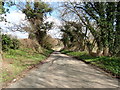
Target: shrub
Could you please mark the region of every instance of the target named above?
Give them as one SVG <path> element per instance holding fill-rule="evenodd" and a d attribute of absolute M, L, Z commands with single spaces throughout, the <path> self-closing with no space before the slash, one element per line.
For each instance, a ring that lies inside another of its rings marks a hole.
<path fill-rule="evenodd" d="M 6 34 L 3 34 L 2 37 L 2 50 L 4 51 L 8 51 L 10 49 L 18 49 L 19 47 L 19 41 L 18 40 L 14 38 L 9 38 L 11 37 Z"/>
<path fill-rule="evenodd" d="M 9 36 L 5 34 L 5 36 L 3 33 L 2 38 L 2 50 L 4 51 L 8 51 L 9 47 L 11 43 L 11 40 Z"/>
<path fill-rule="evenodd" d="M 21 44 L 20 47 L 21 48 L 29 48 L 33 50 L 34 52 L 43 53 L 42 47 L 40 45 L 36 40 L 26 39 L 21 39 L 19 40 Z"/>
<path fill-rule="evenodd" d="M 12 41 L 12 43 L 10 47 L 12 49 L 18 49 L 20 45 L 20 43 L 17 39 L 13 38 Z"/>

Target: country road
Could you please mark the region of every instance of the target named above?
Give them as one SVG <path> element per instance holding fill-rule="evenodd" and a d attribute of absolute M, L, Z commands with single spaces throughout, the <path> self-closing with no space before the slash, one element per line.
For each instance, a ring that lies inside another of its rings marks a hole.
<path fill-rule="evenodd" d="M 26 75 L 24 78 L 22 78 L 16 82 L 15 83 L 11 83 L 8 87 L 9 88 L 117 88 L 119 86 L 118 81 L 118 80 L 107 75 L 104 72 L 84 63 L 84 62 L 76 60 L 77 59 L 72 58 L 69 56 L 62 54 L 58 52 L 55 52 L 47 59 L 45 64 L 41 65 L 37 68 L 32 70 L 28 73 Z"/>

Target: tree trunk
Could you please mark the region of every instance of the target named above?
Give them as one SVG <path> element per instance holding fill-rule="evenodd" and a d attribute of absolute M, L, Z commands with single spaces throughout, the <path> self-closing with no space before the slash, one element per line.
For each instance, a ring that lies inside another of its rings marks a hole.
<path fill-rule="evenodd" d="M 109 48 L 107 47 L 106 46 L 103 50 L 103 55 L 105 56 L 109 56 Z"/>
<path fill-rule="evenodd" d="M 97 56 L 103 56 L 103 52 L 101 48 L 98 48 L 97 51 Z"/>
<path fill-rule="evenodd" d="M 36 38 L 37 40 L 40 45 L 43 46 L 43 40 L 46 35 L 46 32 L 44 31 L 40 31 L 36 33 L 35 32 Z"/>

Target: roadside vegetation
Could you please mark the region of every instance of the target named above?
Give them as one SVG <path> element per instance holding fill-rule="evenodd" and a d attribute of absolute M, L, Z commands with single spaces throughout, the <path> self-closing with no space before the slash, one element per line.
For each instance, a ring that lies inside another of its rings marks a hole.
<path fill-rule="evenodd" d="M 112 75 L 119 77 L 120 79 L 120 17 L 120 2 L 73 2 L 69 1 L 62 4 L 61 5 L 62 9 L 61 10 L 61 17 L 64 23 L 63 24 L 61 27 L 61 31 L 63 32 L 62 38 L 61 40 L 63 41 L 64 45 L 65 46 L 63 51 L 61 52 L 72 56 L 78 57 L 77 58 L 84 61 L 88 63 L 94 64 L 96 66 L 100 66 L 98 67 L 102 68 L 108 72 L 114 74 Z"/>
<path fill-rule="evenodd" d="M 4 82 L 5 83 L 9 82 L 14 79 L 19 75 L 21 75 L 21 73 L 27 70 L 28 70 L 41 62 L 47 58 L 53 51 L 54 50 L 42 48 L 36 41 L 28 39 L 19 40 L 19 39 L 11 37 L 11 36 L 4 34 L 2 36 L 2 56 L 3 60 L 0 61 L 2 64 L 2 70 L 1 75 L 2 77 L 0 78 L 0 82 Z"/>
<path fill-rule="evenodd" d="M 41 1 L 36 2 L 32 2 L 32 5 L 31 2 L 17 2 L 17 3 L 12 1 L 8 2 L 4 1 L 0 1 L 0 6 L 2 6 L 0 9 L 0 13 L 4 14 L 6 17 L 6 13 L 10 13 L 9 10 L 10 7 L 14 6 L 27 16 L 26 17 L 25 19 L 29 24 L 26 25 L 26 23 L 21 22 L 20 25 L 13 24 L 15 25 L 6 28 L 10 30 L 11 31 L 16 31 L 25 32 L 29 33 L 28 38 L 29 39 L 24 39 L 20 40 L 16 38 L 10 36 L 6 34 L 1 35 L 2 37 L 2 43 L 0 47 L 2 47 L 2 51 L 0 51 L 0 55 L 1 53 L 2 55 L 3 60 L 0 61 L 2 64 L 2 71 L 1 75 L 0 82 L 8 82 L 14 79 L 15 78 L 20 74 L 27 69 L 28 69 L 35 65 L 40 63 L 41 61 L 46 59 L 46 58 L 54 51 L 50 49 L 53 48 L 53 42 L 51 46 L 50 40 L 46 40 L 47 38 L 45 37 L 48 37 L 47 32 L 49 30 L 52 28 L 53 24 L 52 22 L 45 22 L 45 18 L 47 13 L 48 15 L 51 11 L 52 13 L 52 7 L 49 6 L 49 4 L 47 4 Z M 0 16 L 0 21 L 7 22 L 5 23 L 10 23 L 12 22 L 8 22 L 4 17 Z M 3 31 L 1 27 L 0 29 L 0 33 L 4 33 L 4 29 Z M 52 39 L 52 37 L 49 37 L 49 39 Z M 23 5 L 24 6 L 19 6 L 19 5 Z M 5 5 L 6 7 L 3 6 Z"/>
<path fill-rule="evenodd" d="M 85 51 L 80 52 L 82 51 L 75 51 L 63 50 L 60 52 L 74 57 L 75 57 L 80 60 L 84 61 L 84 62 L 92 64 L 101 68 L 115 76 L 115 77 L 120 78 L 120 63 L 119 65 L 120 61 L 120 57 L 114 57 L 100 56 L 94 57 L 90 55 L 88 55 L 90 54 Z"/>
<path fill-rule="evenodd" d="M 2 77 L 1 81 L 3 82 L 7 82 L 12 80 L 16 78 L 16 76 L 21 74 L 21 73 L 27 69 L 31 68 L 32 66 L 38 64 L 42 61 L 46 59 L 50 54 L 52 51 L 53 50 L 48 50 L 44 49 L 44 54 L 40 54 L 40 53 L 33 52 L 33 50 L 29 48 L 25 48 L 23 49 L 13 50 L 11 49 L 3 54 L 3 66 L 2 71 L 3 69 L 2 73 Z"/>
<path fill-rule="evenodd" d="M 69 0 L 70 1 L 61 3 L 59 9 L 62 25 L 59 27 L 62 33 L 62 36 L 60 42 L 62 41 L 64 45 L 64 50 L 61 52 L 78 58 L 80 58 L 79 59 L 90 63 L 100 67 L 119 77 L 120 75 L 120 2 L 72 2 Z M 17 38 L 14 38 L 7 35 L 2 35 L 2 45 L 0 48 L 2 47 L 2 51 L 0 53 L 2 54 L 3 58 L 3 65 L 2 79 L 0 81 L 5 82 L 12 80 L 14 78 L 22 72 L 33 65 L 37 64 L 46 58 L 54 51 L 50 50 L 56 46 L 57 46 L 58 42 L 46 33 L 53 28 L 54 24 L 53 22 L 47 22 L 45 21 L 48 14 L 50 14 L 53 10 L 53 8 L 47 3 L 41 1 L 35 2 L 34 0 L 28 2 L 27 0 L 24 2 L 17 2 L 9 1 L 11 2 L 3 1 L 5 2 L 0 1 L 0 13 L 5 15 L 9 12 L 9 8 L 13 6 L 15 6 L 17 10 L 18 9 L 23 13 L 25 14 L 25 20 L 18 25 L 14 24 L 15 25 L 9 25 L 11 26 L 6 28 L 10 30 L 11 31 L 15 31 L 26 32 L 29 34 L 27 39 L 18 40 Z M 12 23 L 7 21 L 4 17 L 0 16 L 0 21 L 2 21 L 8 23 Z M 27 20 L 27 23 L 23 22 Z M 3 31 L 1 30 L 0 32 L 4 32 L 4 29 Z"/>
<path fill-rule="evenodd" d="M 63 11 L 63 13 L 61 13 L 61 17 L 64 23 L 63 22 L 63 26 L 61 26 L 61 30 L 63 33 L 62 40 L 65 46 L 65 48 L 70 50 L 77 51 L 85 51 L 87 50 L 91 56 L 120 56 L 120 2 L 80 2 L 73 2 L 69 1 L 65 3 L 64 3 L 61 5 L 62 7 L 61 11 Z"/>

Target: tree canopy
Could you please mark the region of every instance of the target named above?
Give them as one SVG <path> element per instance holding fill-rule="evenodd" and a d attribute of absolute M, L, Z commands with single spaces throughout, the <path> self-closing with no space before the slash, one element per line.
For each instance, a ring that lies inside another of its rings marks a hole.
<path fill-rule="evenodd" d="M 73 19 L 77 19 L 77 21 L 83 25 L 85 28 L 86 26 L 86 31 L 83 29 L 79 28 L 78 31 L 78 32 L 82 32 L 77 34 L 80 34 L 77 36 L 81 37 L 81 33 L 85 33 L 83 34 L 85 35 L 83 39 L 84 43 L 84 45 L 86 45 L 89 51 L 89 52 L 93 52 L 92 51 L 96 44 L 97 45 L 97 49 L 96 53 L 98 56 L 105 55 L 105 56 L 112 55 L 116 55 L 120 54 L 120 27 L 119 27 L 120 25 L 119 20 L 120 20 L 119 16 L 120 12 L 120 2 L 72 2 L 68 1 L 70 2 L 66 2 L 61 6 L 65 9 L 63 9 L 64 12 L 62 14 L 62 19 L 64 19 L 64 21 L 69 21 Z M 87 40 L 85 39 L 89 39 L 88 34 L 85 34 L 86 32 L 91 34 L 93 38 L 92 40 Z M 66 30 L 66 32 L 63 33 L 65 33 L 67 32 L 67 35 L 71 37 L 70 33 L 69 35 L 70 30 Z M 72 33 L 74 33 L 73 30 Z M 77 41 L 78 39 L 78 38 L 76 39 Z M 74 26 L 73 24 L 72 26 Z M 73 38 L 75 39 L 75 37 Z M 64 35 L 65 37 L 65 34 Z M 73 35 L 74 37 L 74 34 Z M 81 41 L 82 43 L 82 40 Z"/>

